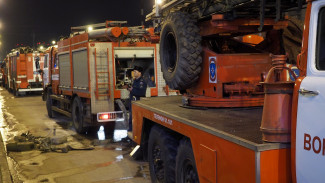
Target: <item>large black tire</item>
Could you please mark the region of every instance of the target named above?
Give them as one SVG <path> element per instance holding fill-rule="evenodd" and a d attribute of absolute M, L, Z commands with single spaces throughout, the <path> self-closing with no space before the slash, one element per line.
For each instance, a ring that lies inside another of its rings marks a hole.
<path fill-rule="evenodd" d="M 303 27 L 304 23 L 303 20 L 300 19 L 296 17 L 290 16 L 289 19 L 288 27 L 285 28 L 283 34 L 284 48 L 288 57 L 288 63 L 295 64 L 296 64 L 296 60 L 297 56 L 301 51 L 301 47 L 303 34 Z"/>
<path fill-rule="evenodd" d="M 9 81 L 10 83 L 8 76 L 7 78 L 7 84 L 5 84 L 6 89 L 9 90 Z"/>
<path fill-rule="evenodd" d="M 13 92 L 14 96 L 18 97 L 19 95 L 19 93 L 17 89 L 16 90 L 16 85 L 14 80 L 13 84 L 14 82 L 13 87 Z"/>
<path fill-rule="evenodd" d="M 171 14 L 165 19 L 160 36 L 160 57 L 161 67 L 163 74 L 164 79 L 170 88 L 180 90 L 184 90 L 191 87 L 198 80 L 201 69 L 202 58 L 201 55 L 202 48 L 201 43 L 201 37 L 199 33 L 199 29 L 196 25 L 194 19 L 191 19 L 188 14 L 181 12 L 176 12 Z"/>
<path fill-rule="evenodd" d="M 84 126 L 84 114 L 83 112 L 84 110 L 82 102 L 79 97 L 75 97 L 73 102 L 72 109 L 72 117 L 73 125 L 77 133 L 82 134 L 86 132 L 87 131 L 85 127 Z"/>
<path fill-rule="evenodd" d="M 54 117 L 54 113 L 52 109 L 53 104 L 53 100 L 50 98 L 51 92 L 50 93 L 50 88 L 48 89 L 49 91 L 47 93 L 46 105 L 47 111 L 49 118 L 53 118 Z"/>
<path fill-rule="evenodd" d="M 181 183 L 185 183 L 189 182 L 194 183 L 199 183 L 199 179 L 198 175 L 195 161 L 190 141 L 188 139 L 185 139 L 181 140 L 180 145 L 179 144 L 176 160 L 176 182 Z"/>
<path fill-rule="evenodd" d="M 169 133 L 157 126 L 151 128 L 148 145 L 148 157 L 149 165 L 151 180 L 154 183 L 162 182 L 167 183 L 175 182 L 175 161 L 177 150 L 178 143 Z"/>
<path fill-rule="evenodd" d="M 42 99 L 43 101 L 47 101 L 47 97 L 49 97 L 47 95 L 48 91 L 47 93 L 47 88 L 43 89 L 42 95 Z"/>

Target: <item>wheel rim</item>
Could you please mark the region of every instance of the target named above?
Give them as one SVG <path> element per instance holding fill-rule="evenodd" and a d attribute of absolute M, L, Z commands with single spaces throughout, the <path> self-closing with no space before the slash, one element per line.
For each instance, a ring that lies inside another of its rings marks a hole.
<path fill-rule="evenodd" d="M 154 144 L 153 153 L 152 151 L 153 159 L 153 166 L 154 172 L 158 181 L 161 182 L 163 182 L 164 176 L 164 165 L 161 155 L 161 150 L 159 146 L 160 145 Z"/>
<path fill-rule="evenodd" d="M 177 49 L 175 36 L 173 32 L 168 32 L 166 36 L 166 40 L 163 50 L 164 48 L 167 52 L 168 53 L 164 55 L 167 57 L 166 61 L 166 65 L 168 70 L 168 72 L 173 73 L 176 67 L 177 57 Z"/>
<path fill-rule="evenodd" d="M 182 180 L 183 178 L 182 182 L 189 183 L 198 183 L 199 181 L 198 176 L 196 170 L 193 166 L 192 162 L 191 161 L 187 159 L 184 163 L 182 174 Z"/>

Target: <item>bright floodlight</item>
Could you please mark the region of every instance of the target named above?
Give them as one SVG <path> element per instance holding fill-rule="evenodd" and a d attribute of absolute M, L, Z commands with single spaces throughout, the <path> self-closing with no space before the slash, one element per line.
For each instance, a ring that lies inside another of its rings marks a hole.
<path fill-rule="evenodd" d="M 163 0 L 156 0 L 157 4 L 160 5 L 161 4 Z"/>
<path fill-rule="evenodd" d="M 54 46 L 56 43 L 56 41 L 53 40 L 52 43 Z"/>
<path fill-rule="evenodd" d="M 45 48 L 42 46 L 40 46 L 40 50 L 43 50 Z"/>
<path fill-rule="evenodd" d="M 88 31 L 92 31 L 93 29 L 92 25 L 91 27 L 90 25 L 88 28 Z"/>

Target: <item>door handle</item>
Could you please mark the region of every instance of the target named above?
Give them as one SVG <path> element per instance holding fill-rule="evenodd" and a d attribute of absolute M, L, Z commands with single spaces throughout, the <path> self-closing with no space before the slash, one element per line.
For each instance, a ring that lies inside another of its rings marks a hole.
<path fill-rule="evenodd" d="M 320 93 L 318 91 L 314 91 L 303 89 L 305 88 L 300 88 L 299 90 L 299 94 L 303 95 L 316 96 Z"/>

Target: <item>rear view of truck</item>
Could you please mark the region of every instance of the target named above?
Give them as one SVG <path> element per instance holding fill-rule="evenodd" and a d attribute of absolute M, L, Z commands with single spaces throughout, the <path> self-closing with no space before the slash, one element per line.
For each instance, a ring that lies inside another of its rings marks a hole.
<path fill-rule="evenodd" d="M 47 108 L 49 117 L 53 117 L 55 113 L 60 113 L 72 118 L 74 127 L 78 133 L 82 133 L 92 126 L 98 126 L 105 125 L 110 127 L 117 123 L 125 129 L 128 129 L 128 110 L 130 101 L 129 96 L 129 92 L 125 87 L 131 85 L 132 75 L 132 69 L 136 66 L 140 66 L 144 69 L 143 76 L 148 84 L 146 96 L 154 96 L 171 94 L 173 91 L 165 92 L 167 87 L 162 78 L 161 72 L 157 72 L 158 61 L 157 53 L 159 49 L 158 45 L 149 41 L 150 32 L 142 27 L 122 27 L 120 21 L 107 21 L 106 23 L 90 25 L 95 29 L 91 30 L 87 30 L 88 26 L 72 27 L 71 37 L 58 41 L 58 47 L 52 47 L 47 51 L 46 56 L 48 63 L 45 64 L 47 68 L 47 75 L 43 78 L 49 78 L 49 82 L 44 87 L 44 98 L 47 102 Z"/>
<path fill-rule="evenodd" d="M 43 66 L 44 60 L 43 53 L 36 52 L 31 49 L 27 47 L 22 47 L 24 48 L 19 48 L 15 49 L 7 55 L 8 62 L 7 66 L 8 73 L 7 78 L 8 80 L 7 85 L 9 89 L 13 92 L 15 96 L 22 95 L 26 94 L 26 92 L 42 92 L 42 78 L 40 72 L 39 72 Z"/>

